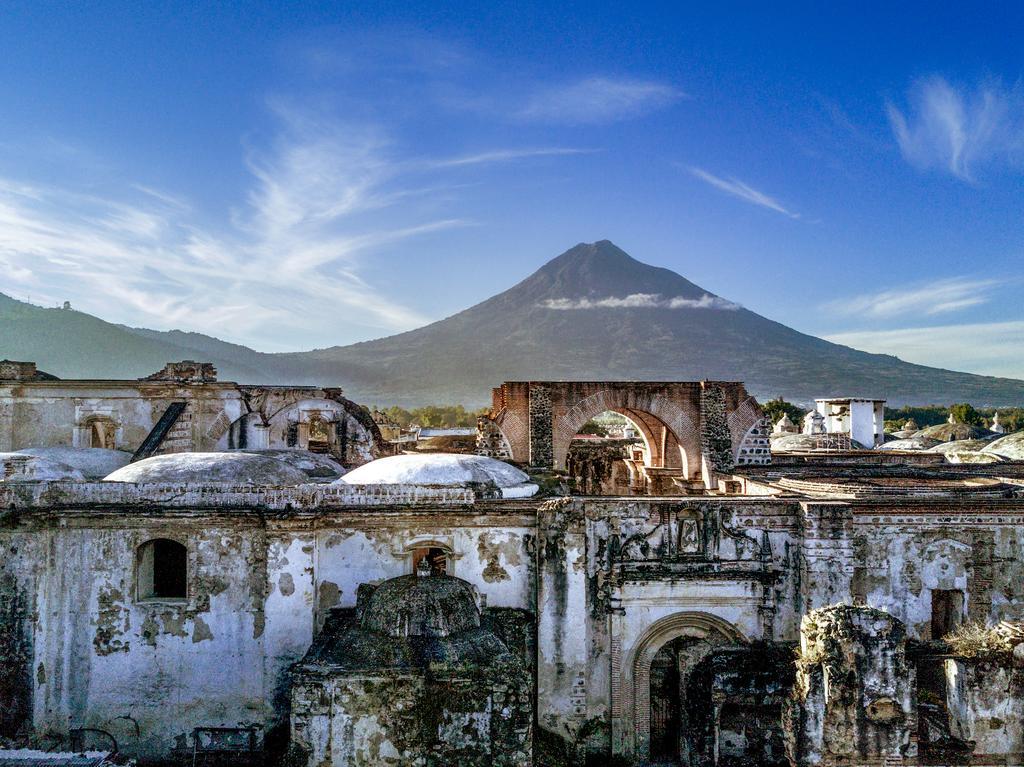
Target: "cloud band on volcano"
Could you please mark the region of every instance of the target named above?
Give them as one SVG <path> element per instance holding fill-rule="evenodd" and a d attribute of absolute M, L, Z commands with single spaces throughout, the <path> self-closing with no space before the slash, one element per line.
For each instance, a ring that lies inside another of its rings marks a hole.
<path fill-rule="evenodd" d="M 742 307 L 721 297 L 705 294 L 698 299 L 690 299 L 682 297 L 664 298 L 659 294 L 636 293 L 623 297 L 609 297 L 598 299 L 583 298 L 579 299 L 559 298 L 545 300 L 538 305 L 544 308 L 558 310 L 571 310 L 613 308 L 711 309 L 726 310 L 737 310 Z"/>

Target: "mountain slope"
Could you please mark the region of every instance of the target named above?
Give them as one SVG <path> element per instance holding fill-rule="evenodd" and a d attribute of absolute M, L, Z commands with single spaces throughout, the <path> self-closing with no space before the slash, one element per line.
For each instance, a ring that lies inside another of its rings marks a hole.
<path fill-rule="evenodd" d="M 288 356 L 311 373 L 341 369 L 349 386 L 369 401 L 425 400 L 479 403 L 491 386 L 507 379 L 734 379 L 747 381 L 748 389 L 763 397 L 779 395 L 800 399 L 845 394 L 888 397 L 893 403 L 969 401 L 997 405 L 1024 403 L 1024 381 L 972 375 L 909 364 L 891 356 L 865 353 L 809 336 L 724 301 L 673 272 L 638 262 L 608 241 L 575 246 L 510 289 L 460 313 L 417 330 L 369 342 Z M 639 305 L 606 306 L 608 297 L 622 299 L 639 294 L 649 297 L 633 301 Z M 550 308 L 554 306 L 582 306 L 588 299 L 591 308 Z M 678 308 L 666 307 L 674 298 Z"/>
<path fill-rule="evenodd" d="M 259 382 L 268 382 L 277 378 L 271 355 L 262 355 L 245 347 L 234 347 L 245 351 L 232 355 L 212 354 L 209 345 L 201 345 L 192 337 L 197 336 L 227 347 L 234 346 L 208 337 L 179 332 L 140 331 L 106 322 L 89 314 L 73 310 L 44 308 L 25 303 L 0 294 L 0 358 L 35 361 L 40 369 L 62 377 L 103 378 L 137 378 L 161 369 L 167 362 L 189 358 L 214 362 L 222 378 Z"/>
<path fill-rule="evenodd" d="M 137 377 L 158 370 L 166 361 L 187 358 L 212 361 L 224 379 L 242 382 L 341 385 L 353 399 L 369 404 L 486 403 L 490 388 L 508 379 L 743 380 L 759 398 L 780 395 L 803 402 L 817 396 L 848 395 L 886 397 L 895 405 L 969 401 L 977 405 L 1024 405 L 1024 381 L 967 374 L 906 363 L 891 356 L 864 353 L 803 334 L 726 301 L 669 270 L 640 263 L 608 241 L 575 246 L 511 288 L 453 316 L 412 331 L 364 343 L 305 352 L 268 355 L 197 333 L 151 331 L 114 325 L 79 312 L 35 307 L 0 296 L 0 357 L 35 360 L 43 370 L 65 377 Z"/>

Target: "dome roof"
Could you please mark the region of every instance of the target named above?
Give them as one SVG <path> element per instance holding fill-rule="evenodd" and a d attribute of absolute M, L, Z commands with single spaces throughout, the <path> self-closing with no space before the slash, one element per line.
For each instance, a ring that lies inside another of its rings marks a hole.
<path fill-rule="evenodd" d="M 946 423 L 927 427 L 915 433 L 912 438 L 916 439 L 921 438 L 938 440 L 942 442 L 971 440 L 994 436 L 994 433 L 980 427 L 959 423 L 950 423 Z"/>
<path fill-rule="evenodd" d="M 72 481 L 86 481 L 83 473 L 74 467 L 49 458 L 31 455 L 19 452 L 0 453 L 0 482 Z"/>
<path fill-rule="evenodd" d="M 991 442 L 984 447 L 981 452 L 998 455 L 1010 460 L 1024 460 L 1024 431 L 1019 431 L 1004 436 Z"/>
<path fill-rule="evenodd" d="M 482 625 L 475 588 L 466 581 L 447 575 L 409 575 L 388 580 L 377 586 L 359 586 L 355 616 L 344 610 L 329 611 L 324 627 L 302 661 L 303 667 L 342 673 L 387 669 L 408 672 L 431 667 L 441 671 L 471 668 L 489 668 L 504 679 L 513 679 L 525 673 L 521 662 L 491 629 Z"/>
<path fill-rule="evenodd" d="M 124 451 L 99 448 L 81 448 L 60 446 L 28 448 L 16 451 L 21 454 L 35 456 L 63 464 L 79 471 L 86 480 L 99 480 L 129 463 L 133 455 Z"/>
<path fill-rule="evenodd" d="M 956 440 L 945 442 L 930 448 L 926 452 L 947 454 L 954 453 L 967 453 L 976 452 L 980 450 L 988 444 L 989 440 L 979 439 L 967 439 L 963 440 Z"/>
<path fill-rule="evenodd" d="M 461 454 L 435 453 L 422 455 L 406 454 L 377 459 L 353 470 L 341 478 L 339 482 L 356 485 L 395 484 L 462 487 L 480 487 L 485 490 L 498 491 L 503 498 L 529 497 L 537 492 L 538 486 L 530 482 L 526 473 L 505 462 L 485 456 Z"/>
<path fill-rule="evenodd" d="M 897 439 L 890 442 L 886 442 L 875 449 L 879 450 L 914 451 L 923 451 L 941 444 L 939 440 L 928 438 L 916 437 L 904 439 Z"/>
<path fill-rule="evenodd" d="M 306 482 L 332 482 L 345 474 L 347 470 L 339 463 L 328 455 L 297 449 L 251 449 L 244 448 L 229 451 L 254 455 L 269 456 L 303 472 L 307 476 Z"/>
<path fill-rule="evenodd" d="M 449 575 L 407 575 L 385 581 L 374 589 L 362 612 L 361 629 L 394 637 L 424 636 L 445 637 L 480 628 L 480 615 L 473 586 L 464 580 Z"/>
<path fill-rule="evenodd" d="M 780 453 L 791 452 L 804 452 L 828 449 L 829 434 L 784 434 L 770 437 L 771 451 Z M 851 449 L 858 450 L 865 449 L 863 445 L 851 439 Z"/>
<path fill-rule="evenodd" d="M 103 481 L 139 483 L 196 483 L 227 483 L 239 485 L 289 486 L 308 483 L 309 479 L 305 473 L 272 456 L 235 452 L 216 452 L 212 453 L 176 453 L 151 457 L 128 465 L 108 475 Z"/>

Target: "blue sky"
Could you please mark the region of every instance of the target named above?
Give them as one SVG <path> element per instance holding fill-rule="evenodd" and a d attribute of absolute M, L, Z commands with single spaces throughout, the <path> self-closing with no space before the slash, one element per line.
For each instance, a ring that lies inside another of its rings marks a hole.
<path fill-rule="evenodd" d="M 0 291 L 47 306 L 63 301 L 112 321 L 156 328 L 197 330 L 266 350 L 304 349 L 379 337 L 449 315 L 511 285 L 577 242 L 609 238 L 642 261 L 671 268 L 713 292 L 805 332 L 939 366 L 1024 377 L 1024 5 L 1006 4 L 947 11 L 926 5 L 823 13 L 818 3 L 779 9 L 760 4 L 705 7 L 529 3 L 217 4 L 213 5 L 13 2 L 0 15 Z"/>

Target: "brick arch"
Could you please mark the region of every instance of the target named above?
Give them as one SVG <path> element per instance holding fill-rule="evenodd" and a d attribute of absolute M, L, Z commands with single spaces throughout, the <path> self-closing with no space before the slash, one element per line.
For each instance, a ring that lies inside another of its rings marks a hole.
<path fill-rule="evenodd" d="M 677 404 L 664 396 L 640 390 L 605 388 L 579 401 L 564 414 L 556 418 L 553 427 L 553 449 L 554 467 L 563 470 L 571 441 L 587 422 L 604 411 L 636 411 L 653 417 L 665 425 L 679 443 L 684 473 L 688 478 L 693 471 L 699 470 L 701 452 L 699 431 L 688 414 Z"/>
<path fill-rule="evenodd" d="M 527 425 L 520 416 L 515 413 L 506 411 L 499 420 L 495 422 L 508 447 L 511 459 L 525 463 L 529 460 L 529 431 Z"/>
<path fill-rule="evenodd" d="M 627 749 L 636 758 L 645 759 L 649 756 L 650 740 L 650 673 L 653 660 L 659 651 L 667 644 L 677 638 L 684 636 L 707 640 L 709 644 L 705 656 L 716 646 L 747 643 L 747 638 L 731 623 L 710 613 L 695 611 L 687 611 L 670 615 L 654 623 L 639 638 L 621 666 L 621 680 L 619 686 L 624 699 L 620 710 L 628 712 L 628 720 L 624 723 Z"/>
<path fill-rule="evenodd" d="M 754 397 L 750 396 L 745 399 L 734 411 L 729 414 L 727 420 L 731 439 L 734 458 L 738 456 L 738 451 L 744 439 L 751 429 L 758 425 L 764 415 Z"/>

